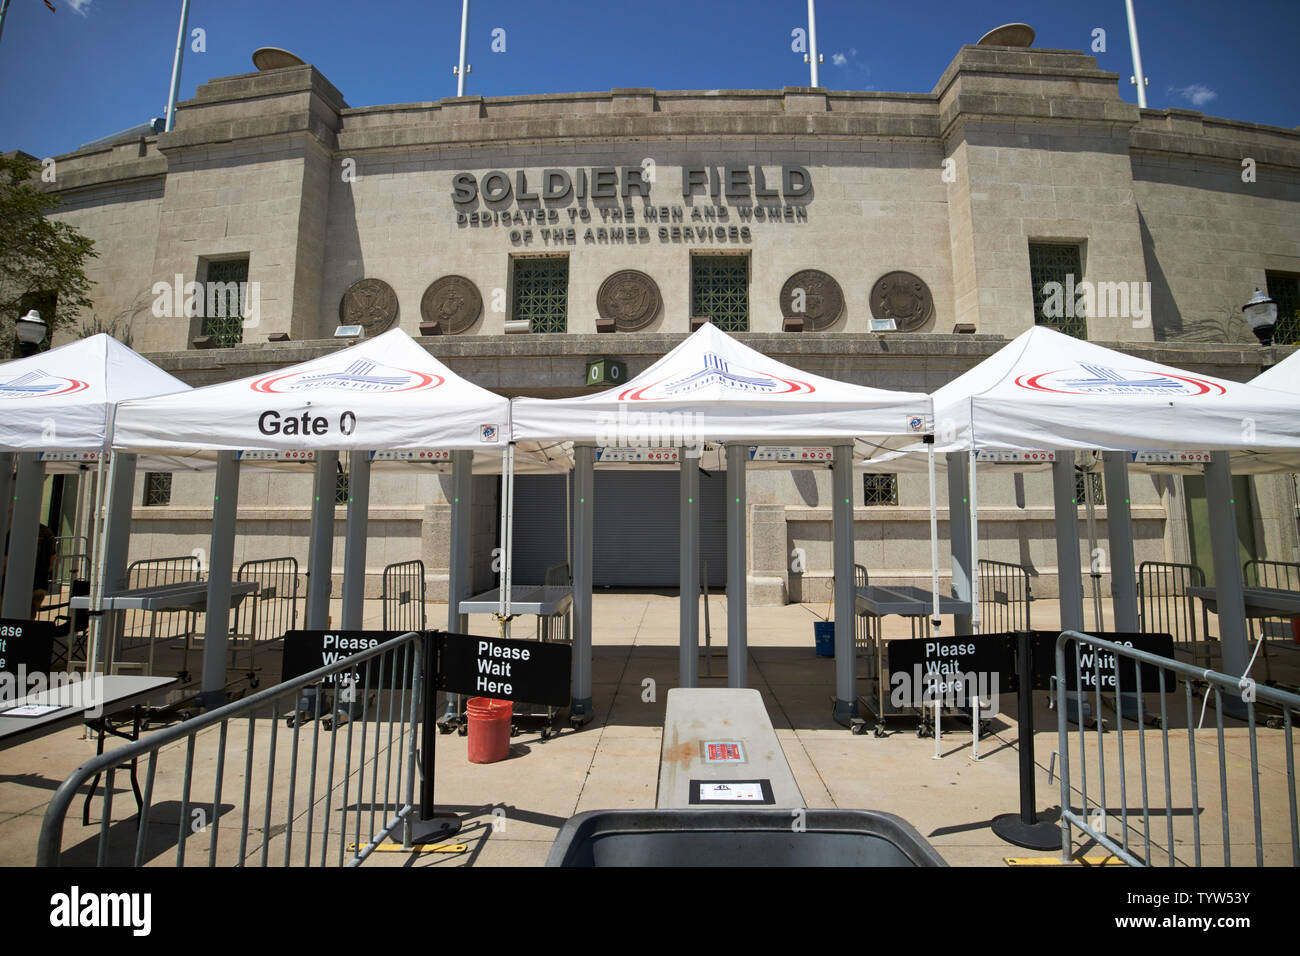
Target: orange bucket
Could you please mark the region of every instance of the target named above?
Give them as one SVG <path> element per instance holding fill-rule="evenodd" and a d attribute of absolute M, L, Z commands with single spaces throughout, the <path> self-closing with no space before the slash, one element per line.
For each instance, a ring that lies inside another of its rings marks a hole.
<path fill-rule="evenodd" d="M 467 705 L 468 727 L 468 760 L 474 763 L 492 763 L 506 758 L 509 752 L 512 715 L 512 702 L 478 697 L 469 699 Z"/>

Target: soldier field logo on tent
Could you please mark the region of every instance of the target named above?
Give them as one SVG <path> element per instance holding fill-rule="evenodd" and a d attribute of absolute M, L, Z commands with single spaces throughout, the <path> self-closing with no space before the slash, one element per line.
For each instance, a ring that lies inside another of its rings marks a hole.
<path fill-rule="evenodd" d="M 1095 364 L 1082 363 L 1075 367 L 1049 372 L 1022 375 L 1014 379 L 1017 385 L 1028 390 L 1067 395 L 1123 394 L 1195 397 L 1224 394 L 1226 390 L 1217 383 L 1187 375 L 1111 368 Z"/>
<path fill-rule="evenodd" d="M 365 358 L 356 358 L 344 367 L 333 370 L 314 370 L 275 374 L 257 379 L 249 386 L 253 391 L 270 394 L 284 394 L 318 390 L 375 393 L 423 391 L 443 385 L 445 379 L 437 375 L 383 365 Z"/>
<path fill-rule="evenodd" d="M 77 393 L 90 388 L 87 382 L 49 374 L 39 369 L 34 369 L 7 380 L 0 382 L 0 399 L 22 399 L 38 397 L 50 397 Z"/>
<path fill-rule="evenodd" d="M 716 353 L 709 352 L 704 355 L 703 368 L 684 375 L 624 391 L 618 397 L 620 401 L 652 401 L 677 397 L 714 386 L 742 392 L 777 395 L 810 394 L 816 390 L 811 384 L 797 380 L 782 378 L 755 370 L 733 365 Z"/>

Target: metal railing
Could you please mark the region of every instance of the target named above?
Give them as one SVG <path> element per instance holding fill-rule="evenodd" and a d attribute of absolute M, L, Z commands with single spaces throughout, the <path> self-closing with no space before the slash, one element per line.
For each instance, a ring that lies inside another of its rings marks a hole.
<path fill-rule="evenodd" d="M 238 639 L 244 640 L 248 656 L 248 672 L 251 680 L 255 680 L 255 654 L 258 643 L 280 639 L 285 632 L 296 628 L 298 619 L 298 604 L 300 583 L 298 561 L 291 557 L 245 561 L 238 567 L 236 580 L 257 582 L 258 587 L 255 592 L 239 604 L 236 614 L 236 641 L 231 644 L 232 665 L 238 649 Z"/>
<path fill-rule="evenodd" d="M 1205 586 L 1206 579 L 1203 570 L 1195 565 L 1164 562 L 1143 562 L 1138 569 L 1139 629 L 1142 633 L 1157 633 L 1170 634 L 1174 639 L 1176 648 L 1182 643 L 1195 663 L 1197 656 L 1197 648 L 1204 641 L 1205 647 L 1203 662 L 1206 667 L 1210 666 L 1212 650 L 1209 631 L 1208 612 L 1202 602 L 1197 613 L 1197 600 L 1186 593 L 1188 588 Z"/>
<path fill-rule="evenodd" d="M 426 609 L 425 600 L 426 588 L 424 563 L 418 560 L 389 564 L 384 568 L 382 578 L 382 629 L 387 630 L 424 630 L 426 626 Z"/>
<path fill-rule="evenodd" d="M 978 562 L 981 630 L 991 633 L 1031 629 L 1031 592 L 1029 571 L 1020 565 L 981 558 Z"/>
<path fill-rule="evenodd" d="M 152 647 L 155 641 L 185 636 L 187 642 L 186 653 L 188 658 L 189 640 L 196 632 L 199 614 L 191 611 L 157 611 L 129 610 L 123 612 L 122 636 L 119 651 L 144 646 Z M 194 555 L 137 560 L 128 566 L 126 577 L 128 590 L 176 583 L 203 581 L 203 576 L 198 557 Z"/>
<path fill-rule="evenodd" d="M 854 614 L 854 636 L 856 657 L 868 660 L 866 679 L 873 679 L 876 675 L 875 663 L 880 640 L 881 618 L 875 615 Z M 869 584 L 869 576 L 867 570 L 863 565 L 854 564 L 855 588 L 866 588 Z"/>
<path fill-rule="evenodd" d="M 1243 579 L 1246 586 L 1293 591 L 1300 591 L 1300 563 L 1264 560 L 1247 561 L 1243 566 Z M 1290 641 L 1292 637 L 1290 618 L 1277 618 L 1260 619 L 1260 634 L 1267 639 L 1275 639 L 1279 638 Z M 1253 620 L 1251 620 L 1252 632 L 1253 639 Z"/>
<path fill-rule="evenodd" d="M 1243 579 L 1246 586 L 1293 591 L 1300 591 L 1300 563 L 1254 559 L 1243 564 Z M 1258 640 L 1262 641 L 1262 652 L 1264 660 L 1266 681 L 1271 684 L 1273 680 L 1269 644 L 1294 649 L 1292 622 L 1290 618 L 1277 617 L 1256 619 L 1248 616 L 1246 620 L 1250 641 L 1256 641 L 1256 620 L 1259 626 Z"/>
<path fill-rule="evenodd" d="M 417 727 L 422 718 L 423 669 L 428 648 L 425 635 L 408 633 L 314 671 L 131 742 L 86 762 L 61 783 L 46 811 L 38 839 L 37 865 L 143 866 L 175 850 L 175 865 L 359 865 L 408 818 L 415 804 Z M 68 811 L 84 784 L 103 775 L 105 783 L 98 820 L 71 832 L 67 825 Z M 147 763 L 136 816 L 114 819 L 115 776 L 129 769 L 133 787 L 139 761 Z M 242 794 L 226 792 L 227 765 L 242 757 Z M 196 771 L 206 779 L 214 766 L 210 795 L 195 793 Z M 301 712 L 303 699 L 314 699 L 314 712 Z M 71 834 L 81 841 L 65 851 L 63 842 Z M 204 847 L 197 853 L 186 853 L 196 841 Z M 361 704 L 347 715 L 352 698 Z M 282 717 L 292 729 L 280 731 Z M 318 787 L 323 763 L 326 777 Z"/>
<path fill-rule="evenodd" d="M 1055 672 L 1059 687 L 1072 675 L 1081 696 L 1094 696 L 1098 713 L 1104 696 L 1119 716 L 1115 734 L 1107 734 L 1099 721 L 1094 734 L 1079 723 L 1074 753 L 1064 707 L 1057 711 L 1063 861 L 1071 859 L 1073 827 L 1129 865 L 1231 865 L 1233 847 L 1252 843 L 1256 865 L 1279 864 L 1289 855 L 1291 866 L 1300 866 L 1300 830 L 1297 813 L 1294 725 L 1300 714 L 1300 697 L 1249 680 L 1211 671 L 1089 635 L 1066 631 L 1056 639 Z M 1160 730 L 1124 730 L 1125 707 L 1131 713 L 1146 694 L 1159 695 Z M 1282 730 L 1282 739 L 1260 746 L 1258 721 L 1263 707 L 1276 710 L 1263 714 L 1271 730 Z M 1160 759 L 1154 775 L 1148 761 L 1148 734 L 1160 733 Z M 1198 772 L 1210 763 L 1219 786 L 1202 786 Z M 1218 837 L 1213 847 L 1205 845 L 1203 830 L 1213 829 L 1213 813 L 1219 818 Z M 1186 737 L 1186 765 L 1171 751 L 1171 735 L 1179 744 Z M 1200 732 L 1212 697 L 1215 714 L 1213 731 Z M 1153 831 L 1152 817 L 1164 816 L 1164 846 Z M 1251 812 L 1230 818 L 1229 807 L 1250 801 Z M 1116 739 L 1114 759 L 1107 758 L 1106 738 Z M 1130 798 L 1140 792 L 1141 806 L 1130 808 Z M 1193 688 L 1204 685 L 1204 699 L 1198 702 Z M 1089 793 L 1089 779 L 1097 781 L 1098 794 Z M 1270 765 L 1261 769 L 1261 751 L 1270 758 Z M 1183 696 L 1182 709 L 1169 697 Z M 1119 786 L 1107 789 L 1107 775 Z M 1136 735 L 1136 764 L 1131 752 Z M 1278 743 L 1284 752 L 1279 767 Z M 1176 694 L 1181 679 L 1184 693 Z"/>

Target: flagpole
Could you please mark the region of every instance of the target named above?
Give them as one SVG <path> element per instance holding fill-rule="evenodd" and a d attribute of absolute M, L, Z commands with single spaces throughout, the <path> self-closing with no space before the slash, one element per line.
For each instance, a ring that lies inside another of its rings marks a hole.
<path fill-rule="evenodd" d="M 2 36 L 5 17 L 9 6 L 9 0 L 0 0 L 0 36 Z"/>
<path fill-rule="evenodd" d="M 176 46 L 169 98 L 166 115 L 165 131 L 169 132 L 173 129 L 181 76 L 183 54 L 187 32 L 187 25 L 190 0 L 182 0 L 182 8 Z"/>
<path fill-rule="evenodd" d="M 1133 0 L 1126 0 L 1126 7 L 1130 42 L 1134 73 L 1132 80 L 1137 88 L 1138 104 L 1140 108 L 1147 109 L 1146 91 L 1146 78 L 1143 70 Z"/>
<path fill-rule="evenodd" d="M 462 0 L 462 14 L 459 53 L 459 66 L 457 72 L 457 97 L 465 96 L 465 79 L 467 68 L 466 64 L 467 42 L 467 33 L 469 13 L 469 0 Z"/>
<path fill-rule="evenodd" d="M 819 58 L 817 50 L 815 12 L 815 0 L 808 0 L 808 9 L 809 31 L 808 35 L 809 45 L 808 61 L 810 65 L 811 87 L 819 88 L 818 63 Z"/>

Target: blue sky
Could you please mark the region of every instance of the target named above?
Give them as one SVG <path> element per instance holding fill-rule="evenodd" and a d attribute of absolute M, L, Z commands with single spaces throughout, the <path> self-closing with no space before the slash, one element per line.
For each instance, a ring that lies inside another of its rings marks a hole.
<path fill-rule="evenodd" d="M 693 0 L 602 2 L 571 0 L 474 0 L 471 11 L 469 92 L 486 96 L 647 86 L 663 89 L 768 88 L 808 84 L 808 69 L 792 48 L 791 30 L 806 26 L 805 0 L 762 0 L 708 4 Z M 12 0 L 0 43 L 0 150 L 19 148 L 38 156 L 55 155 L 164 113 L 181 0 L 54 0 L 55 14 L 40 0 Z M 186 53 L 181 92 L 183 100 L 210 77 L 250 72 L 252 50 L 263 45 L 282 46 L 315 64 L 353 106 L 422 101 L 454 95 L 460 0 L 192 0 L 190 29 L 203 29 L 206 51 Z M 818 43 L 825 59 L 820 80 L 826 88 L 929 92 L 962 43 L 972 43 L 993 26 L 1020 19 L 1036 27 L 1036 47 L 1091 49 L 1094 29 L 1105 29 L 1106 50 L 1097 54 L 1101 68 L 1121 74 L 1120 96 L 1136 102 L 1123 0 L 915 0 L 899 3 L 864 0 L 819 0 Z M 1300 124 L 1296 60 L 1300 47 L 1300 2 L 1289 0 L 1136 0 L 1150 107 L 1198 109 L 1208 114 L 1292 128 Z M 504 52 L 491 51 L 495 30 L 504 30 Z"/>

